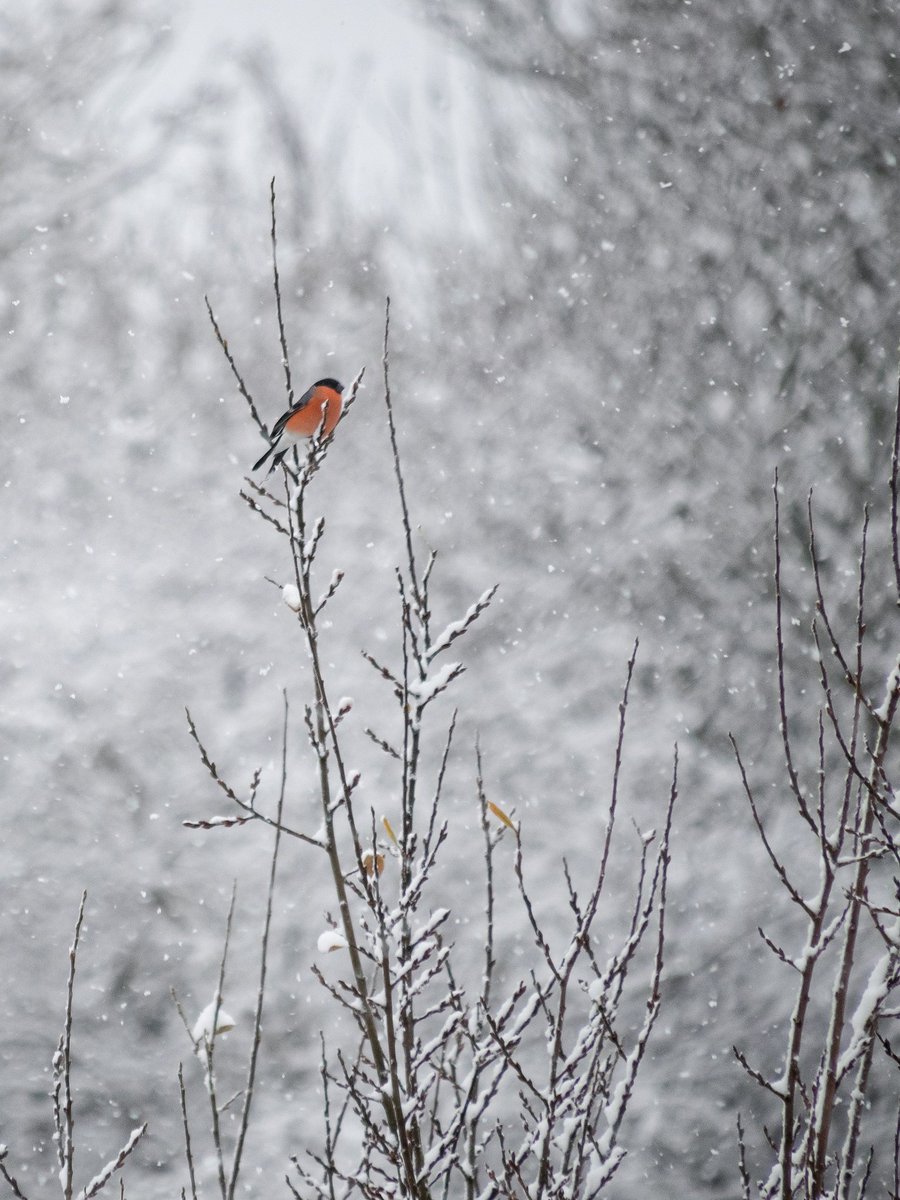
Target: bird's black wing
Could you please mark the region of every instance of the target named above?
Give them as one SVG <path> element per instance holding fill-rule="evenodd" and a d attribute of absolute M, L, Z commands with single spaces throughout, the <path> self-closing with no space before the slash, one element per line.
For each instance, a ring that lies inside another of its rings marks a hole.
<path fill-rule="evenodd" d="M 291 417 L 306 406 L 312 398 L 315 385 L 313 385 L 285 412 L 278 419 L 272 429 L 270 436 L 270 447 L 254 466 L 252 470 L 258 469 L 275 449 L 286 424 Z M 277 464 L 277 458 L 273 464 Z"/>
<path fill-rule="evenodd" d="M 307 389 L 299 399 L 278 419 L 273 428 L 271 434 L 271 441 L 274 445 L 281 435 L 288 420 L 299 411 L 303 409 L 308 404 L 312 397 L 314 389 L 314 386 Z"/>

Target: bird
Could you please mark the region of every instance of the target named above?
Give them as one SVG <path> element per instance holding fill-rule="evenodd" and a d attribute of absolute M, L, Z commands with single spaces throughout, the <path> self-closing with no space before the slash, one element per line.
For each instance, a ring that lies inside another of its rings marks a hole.
<path fill-rule="evenodd" d="M 328 436 L 334 429 L 341 414 L 343 386 L 338 380 L 330 377 L 317 380 L 276 422 L 270 436 L 271 446 L 253 466 L 253 472 L 262 466 L 269 457 L 273 455 L 269 473 L 276 467 L 295 444 L 312 437 L 321 427 L 321 436 Z"/>

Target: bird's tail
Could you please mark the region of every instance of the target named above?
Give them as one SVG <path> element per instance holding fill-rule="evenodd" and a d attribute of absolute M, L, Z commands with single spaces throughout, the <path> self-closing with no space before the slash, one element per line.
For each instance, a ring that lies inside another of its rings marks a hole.
<path fill-rule="evenodd" d="M 252 471 L 258 470 L 274 451 L 275 446 L 270 446 L 264 454 L 252 467 Z"/>

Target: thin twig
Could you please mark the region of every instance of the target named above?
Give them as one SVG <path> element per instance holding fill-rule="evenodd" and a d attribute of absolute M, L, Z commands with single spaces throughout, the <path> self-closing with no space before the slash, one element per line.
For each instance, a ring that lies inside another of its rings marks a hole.
<path fill-rule="evenodd" d="M 287 396 L 287 408 L 292 408 L 294 397 L 289 356 L 282 307 L 277 251 L 275 176 L 270 181 L 270 200 L 271 222 L 270 234 L 272 249 L 273 280 L 276 305 L 277 320 Z"/>
<path fill-rule="evenodd" d="M 742 1190 L 742 1200 L 750 1200 L 750 1178 L 746 1163 L 746 1148 L 744 1138 L 744 1131 L 742 1125 L 740 1114 L 737 1114 L 737 1128 L 739 1163 L 739 1172 Z"/>
<path fill-rule="evenodd" d="M 892 450 L 891 473 L 889 482 L 891 498 L 891 525 L 892 557 L 896 594 L 896 603 L 900 606 L 900 545 L 898 545 L 898 520 L 900 516 L 898 512 L 898 492 L 900 492 L 900 381 L 898 381 L 898 392 L 895 413 L 895 423 Z"/>
<path fill-rule="evenodd" d="M 74 987 L 77 955 L 88 892 L 84 891 L 82 895 L 72 944 L 69 951 L 69 970 L 67 984 L 64 1032 L 62 1044 L 62 1065 L 64 1096 L 65 1170 L 64 1195 L 67 1200 L 71 1200 L 73 1188 L 74 1158 L 74 1127 L 73 1100 L 71 1086 L 71 1047 Z"/>
<path fill-rule="evenodd" d="M 484 1011 L 488 1011 L 490 1003 L 490 996 L 495 964 L 494 955 L 494 895 L 493 872 L 493 845 L 488 819 L 487 799 L 484 787 L 482 759 L 480 743 L 477 739 L 475 747 L 477 772 L 476 779 L 476 787 L 484 845 L 486 914 L 485 919 L 485 954 L 481 1001 Z"/>
<path fill-rule="evenodd" d="M 207 310 L 215 335 L 224 354 L 241 393 L 247 402 L 251 416 L 264 438 L 268 441 L 268 431 L 258 412 L 252 396 L 238 368 L 234 358 L 230 351 L 227 341 L 221 331 L 214 314 L 209 298 L 205 295 L 204 299 Z"/>
<path fill-rule="evenodd" d="M 227 917 L 216 993 L 214 1001 L 211 1028 L 208 1034 L 205 1030 L 201 1030 L 197 1042 L 198 1047 L 202 1046 L 206 1061 L 206 1082 L 211 1114 L 212 1135 L 216 1156 L 217 1171 L 220 1190 L 223 1200 L 227 1198 L 227 1188 L 224 1161 L 224 1151 L 219 1118 L 220 1114 L 216 1091 L 214 1067 L 214 1052 L 224 989 L 225 975 L 236 897 L 236 880 L 233 884 Z"/>
<path fill-rule="evenodd" d="M 188 1113 L 183 1073 L 183 1065 L 179 1063 L 178 1072 L 179 1092 L 185 1142 L 185 1151 L 190 1183 L 192 1200 L 197 1200 L 197 1193 L 195 1172 L 190 1133 Z"/>
<path fill-rule="evenodd" d="M 383 370 L 385 401 L 387 412 L 390 438 L 394 467 L 401 507 L 402 521 L 406 546 L 410 580 L 420 617 L 424 615 L 425 606 L 422 600 L 412 541 L 412 529 L 407 502 L 405 486 L 400 461 L 389 379 L 390 297 L 386 297 L 383 351 Z"/>
<path fill-rule="evenodd" d="M 216 764 L 212 761 L 200 736 L 190 711 L 185 709 L 190 735 L 198 747 L 202 763 L 212 778 L 229 799 L 253 819 L 258 820 L 289 836 L 293 837 L 322 850 L 322 843 L 316 838 L 286 826 L 258 811 L 254 805 L 242 800 L 220 775 Z"/>
<path fill-rule="evenodd" d="M 776 854 L 770 842 L 764 825 L 758 810 L 754 794 L 749 782 L 744 764 L 734 735 L 729 732 L 728 736 L 739 768 L 743 787 L 759 837 L 772 865 L 782 884 L 794 903 L 798 905 L 811 920 L 815 917 L 813 911 L 790 880 L 785 867 Z"/>
<path fill-rule="evenodd" d="M 107 1163 L 101 1170 L 82 1190 L 79 1194 L 78 1200 L 90 1200 L 102 1190 L 115 1172 L 121 1169 L 146 1132 L 148 1124 L 144 1124 L 133 1129 L 127 1141 L 122 1147 L 115 1158 Z M 124 1182 L 120 1180 L 120 1196 L 124 1195 Z"/>
<path fill-rule="evenodd" d="M 775 557 L 774 580 L 775 591 L 778 700 L 781 735 L 787 774 L 800 814 L 815 833 L 815 823 L 809 812 L 794 764 L 788 725 L 786 690 L 785 646 L 783 628 L 783 618 L 779 484 L 777 469 L 774 476 L 773 494 L 774 500 L 774 547 Z"/>
<path fill-rule="evenodd" d="M 5 1164 L 7 1155 L 7 1151 L 5 1147 L 0 1147 L 0 1173 L 6 1182 L 15 1197 L 19 1200 L 27 1200 L 16 1179 L 9 1171 Z"/>
<path fill-rule="evenodd" d="M 267 969 L 268 953 L 278 858 L 282 827 L 282 819 L 287 783 L 287 752 L 289 705 L 285 690 L 282 748 L 282 777 L 276 816 L 275 835 L 270 867 L 265 918 L 260 953 L 260 972 L 253 1028 L 253 1038 L 248 1067 L 247 1081 L 245 1085 L 239 1132 L 235 1146 L 227 1195 L 229 1200 L 234 1197 L 250 1116 L 259 1051 L 262 1035 L 262 1020 Z"/>

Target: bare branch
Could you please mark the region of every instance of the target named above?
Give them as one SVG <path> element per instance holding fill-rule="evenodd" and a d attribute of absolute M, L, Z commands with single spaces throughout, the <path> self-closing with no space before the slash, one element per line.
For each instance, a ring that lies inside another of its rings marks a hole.
<path fill-rule="evenodd" d="M 781 555 L 780 510 L 778 473 L 776 469 L 773 488 L 774 504 L 774 539 L 775 561 L 774 577 L 776 616 L 776 640 L 778 695 L 780 726 L 786 769 L 791 789 L 794 795 L 800 814 L 815 833 L 815 823 L 811 815 L 798 778 L 794 764 L 789 731 L 786 692 L 785 643 L 784 645 Z"/>
<path fill-rule="evenodd" d="M 230 351 L 227 341 L 221 331 L 214 314 L 209 298 L 205 295 L 204 299 L 208 315 L 216 337 L 237 383 L 240 392 L 247 402 L 251 417 L 264 438 L 268 441 L 268 431 L 258 412 L 252 396 L 242 376 Z"/>
<path fill-rule="evenodd" d="M 185 1141 L 185 1153 L 189 1176 L 192 1200 L 197 1200 L 197 1192 L 196 1179 L 191 1140 L 186 1095 L 183 1074 L 183 1065 L 179 1063 L 178 1071 L 179 1095 Z M 184 1013 L 181 1017 L 184 1021 Z"/>
<path fill-rule="evenodd" d="M 273 280 L 278 328 L 287 397 L 286 402 L 286 408 L 291 408 L 294 400 L 294 390 L 292 384 L 290 362 L 283 316 L 277 253 L 275 177 L 270 181 L 270 204 L 271 220 L 270 235 L 272 250 L 272 258 Z"/>
<path fill-rule="evenodd" d="M 84 917 L 87 894 L 86 890 L 82 895 L 72 943 L 69 950 L 69 970 L 67 982 L 64 1032 L 61 1045 L 61 1067 L 63 1098 L 64 1174 L 63 1192 L 66 1200 L 71 1200 L 73 1188 L 74 1152 L 74 1125 L 73 1102 L 71 1083 L 71 1048 L 74 988 L 77 954 Z"/>
<path fill-rule="evenodd" d="M 147 1130 L 146 1123 L 133 1130 L 128 1140 L 119 1152 L 116 1158 L 108 1163 L 86 1186 L 79 1195 L 79 1200 L 90 1200 L 99 1193 L 116 1171 L 120 1170 Z"/>
<path fill-rule="evenodd" d="M 0 1147 L 0 1173 L 15 1197 L 19 1200 L 27 1200 L 27 1198 L 21 1189 L 15 1177 L 11 1174 L 6 1166 L 6 1160 L 8 1153 L 6 1147 Z"/>
<path fill-rule="evenodd" d="M 275 886 L 287 782 L 287 751 L 289 706 L 286 690 L 283 694 L 284 706 L 282 741 L 281 783 L 276 814 L 275 834 L 270 865 L 265 917 L 260 948 L 260 971 L 253 1027 L 253 1035 L 238 1134 L 234 1150 L 227 1194 L 228 1200 L 233 1200 L 235 1193 L 250 1116 L 259 1052 L 262 1036 L 262 1020 L 265 992 L 270 934 Z M 274 238 L 274 186 L 273 182 L 273 242 Z"/>

